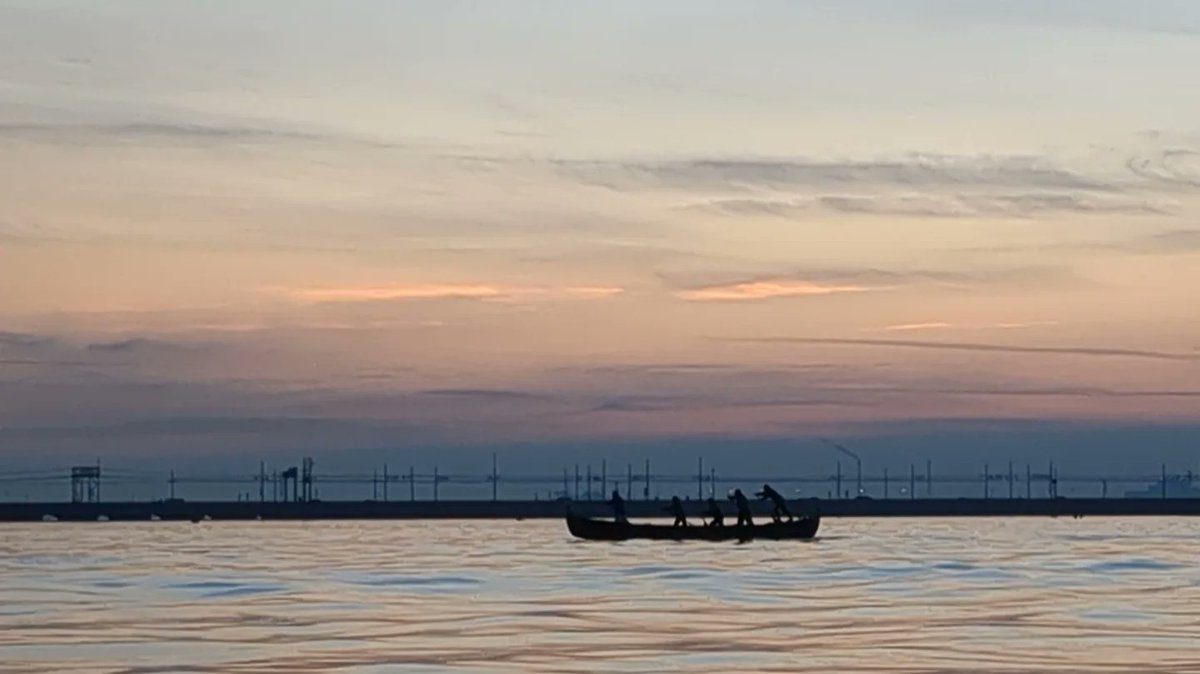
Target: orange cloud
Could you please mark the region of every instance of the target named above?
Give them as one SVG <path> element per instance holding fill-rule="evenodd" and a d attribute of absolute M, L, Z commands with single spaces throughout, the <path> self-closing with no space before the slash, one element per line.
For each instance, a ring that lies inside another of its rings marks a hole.
<path fill-rule="evenodd" d="M 970 325 L 945 322 L 931 322 L 900 324 L 891 325 L 870 329 L 863 329 L 869 332 L 911 331 L 928 330 L 975 330 L 1000 329 L 1017 329 L 1030 327 L 1058 325 L 1058 321 L 1031 321 L 1027 322 L 1008 322 Z"/>
<path fill-rule="evenodd" d="M 728 301 L 757 300 L 775 298 L 865 292 L 887 289 L 886 288 L 854 285 L 826 285 L 800 280 L 768 280 L 707 287 L 678 292 L 675 296 L 688 301 Z"/>
<path fill-rule="evenodd" d="M 890 325 L 879 329 L 882 331 L 908 331 L 934 329 L 941 329 L 953 327 L 950 323 L 942 322 L 927 322 L 925 323 L 917 323 Z"/>
<path fill-rule="evenodd" d="M 625 290 L 619 287 L 599 286 L 572 286 L 564 289 L 565 294 L 575 297 L 592 298 L 605 298 L 614 296 L 623 292 Z"/>
<path fill-rule="evenodd" d="M 600 299 L 611 297 L 622 292 L 623 288 L 602 286 L 571 286 L 560 288 L 522 287 L 507 287 L 485 284 L 411 284 L 403 285 L 324 288 L 263 288 L 265 292 L 283 296 L 293 301 L 308 304 L 409 300 L 462 299 L 500 301 L 515 301 L 532 298 L 559 299 L 563 298 Z"/>

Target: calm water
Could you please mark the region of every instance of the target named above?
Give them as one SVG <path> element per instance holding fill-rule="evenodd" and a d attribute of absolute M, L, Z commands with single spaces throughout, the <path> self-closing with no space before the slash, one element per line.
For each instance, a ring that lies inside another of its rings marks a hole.
<path fill-rule="evenodd" d="M 561 522 L 85 524 L 0 525 L 0 672 L 387 672 L 1074 671 L 1200 672 L 1200 522 L 1179 519 L 843 520 L 824 521 L 820 541 L 770 544 L 587 543 L 570 540 Z"/>

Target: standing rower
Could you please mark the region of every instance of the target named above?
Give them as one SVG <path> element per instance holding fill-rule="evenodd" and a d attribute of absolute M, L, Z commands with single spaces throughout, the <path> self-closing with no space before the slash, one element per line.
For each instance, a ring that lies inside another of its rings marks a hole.
<path fill-rule="evenodd" d="M 729 498 L 735 502 L 738 517 L 737 522 L 737 526 L 753 526 L 750 503 L 740 489 L 735 489 Z"/>
<path fill-rule="evenodd" d="M 613 508 L 615 521 L 621 524 L 628 524 L 625 508 L 625 503 L 619 492 L 619 489 L 614 489 L 612 496 L 608 503 Z"/>
<path fill-rule="evenodd" d="M 706 526 L 718 527 L 723 526 L 724 516 L 721 509 L 714 498 L 711 495 L 707 500 L 707 509 L 704 515 L 711 519 Z"/>
<path fill-rule="evenodd" d="M 774 506 L 772 516 L 774 521 L 780 521 L 782 515 L 786 515 L 789 521 L 793 520 L 793 516 L 790 512 L 783 496 L 767 484 L 764 484 L 762 490 L 755 495 L 761 500 L 771 500 Z"/>
<path fill-rule="evenodd" d="M 675 518 L 673 526 L 678 527 L 687 527 L 686 514 L 682 502 L 678 496 L 673 496 L 669 508 L 667 509 Z"/>

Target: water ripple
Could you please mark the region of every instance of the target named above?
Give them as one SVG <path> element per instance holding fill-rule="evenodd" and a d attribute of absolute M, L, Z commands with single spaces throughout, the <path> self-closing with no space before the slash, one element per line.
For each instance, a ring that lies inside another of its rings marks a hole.
<path fill-rule="evenodd" d="M 331 522 L 91 525 L 56 523 L 51 537 L 40 524 L 4 526 L 0 562 L 0 672 L 347 672 L 359 674 L 390 672 L 958 672 L 1165 672 L 1200 671 L 1200 568 L 1200 526 L 1189 519 L 908 520 L 903 528 L 884 520 L 830 520 L 816 545 L 665 545 L 642 541 L 616 545 L 573 541 L 560 522 Z"/>

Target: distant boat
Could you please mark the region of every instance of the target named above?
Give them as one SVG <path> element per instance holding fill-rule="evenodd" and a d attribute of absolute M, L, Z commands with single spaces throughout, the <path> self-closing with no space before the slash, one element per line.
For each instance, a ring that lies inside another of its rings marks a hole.
<path fill-rule="evenodd" d="M 619 541 L 637 539 L 682 541 L 687 540 L 713 541 L 784 540 L 800 540 L 814 538 L 820 523 L 820 517 L 807 517 L 788 522 L 774 522 L 751 526 L 725 526 L 715 527 L 699 526 L 677 527 L 666 525 L 636 524 L 624 524 L 613 521 L 584 517 L 568 513 L 566 518 L 569 531 L 575 537 L 588 540 Z"/>
<path fill-rule="evenodd" d="M 42 522 L 55 522 L 59 521 L 57 517 L 53 515 L 49 514 L 45 514 L 42 518 Z"/>
<path fill-rule="evenodd" d="M 150 521 L 161 521 L 161 517 L 155 514 L 151 514 L 150 517 Z"/>
<path fill-rule="evenodd" d="M 102 514 L 97 517 L 97 521 L 104 522 L 105 522 L 109 521 L 109 517 L 105 515 Z"/>

